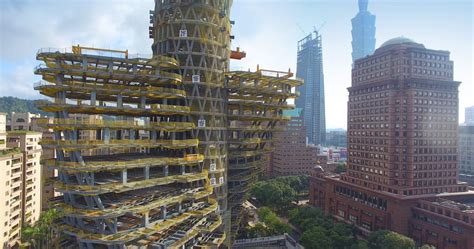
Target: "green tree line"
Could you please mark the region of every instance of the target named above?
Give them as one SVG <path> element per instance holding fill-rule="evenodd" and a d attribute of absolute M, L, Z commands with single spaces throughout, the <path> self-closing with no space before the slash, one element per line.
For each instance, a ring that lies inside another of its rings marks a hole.
<path fill-rule="evenodd" d="M 280 177 L 270 180 L 257 182 L 251 189 L 251 195 L 257 199 L 259 203 L 263 206 L 269 207 L 274 210 L 281 212 L 288 210 L 291 206 L 293 201 L 297 200 L 298 194 L 303 194 L 308 192 L 309 186 L 309 176 L 289 176 L 287 177 Z"/>
<path fill-rule="evenodd" d="M 0 97 L 0 112 L 8 113 L 15 112 L 27 112 L 44 115 L 44 116 L 49 114 L 47 113 L 42 111 L 37 108 L 35 104 L 35 100 L 19 99 L 21 98 L 11 97 Z"/>
<path fill-rule="evenodd" d="M 284 216 L 288 217 L 290 223 L 299 230 L 300 234 L 299 238 L 302 245 L 307 249 L 416 249 L 415 242 L 410 238 L 392 231 L 383 230 L 374 232 L 365 240 L 357 238 L 357 231 L 356 226 L 340 222 L 336 222 L 333 217 L 324 214 L 322 210 L 318 208 L 309 206 L 298 206 L 294 204 L 298 193 L 306 192 L 309 188 L 309 180 L 307 176 L 289 176 L 287 177 L 281 177 L 256 183 L 251 190 L 251 194 L 263 207 L 259 209 L 257 213 L 262 223 L 258 223 L 253 227 L 247 227 L 241 237 L 250 238 L 278 235 L 285 233 L 291 233 L 291 229 L 289 225 L 284 223 L 278 218 L 277 213 Z M 422 249 L 428 249 L 433 248 L 428 245 L 424 245 Z M 341 166 L 341 171 L 346 169 Z"/>
<path fill-rule="evenodd" d="M 253 226 L 248 226 L 240 232 L 238 237 L 243 238 L 250 238 L 265 237 L 279 235 L 286 233 L 290 234 L 291 230 L 290 226 L 281 221 L 277 214 L 267 207 L 263 207 L 257 210 L 259 221 Z"/>

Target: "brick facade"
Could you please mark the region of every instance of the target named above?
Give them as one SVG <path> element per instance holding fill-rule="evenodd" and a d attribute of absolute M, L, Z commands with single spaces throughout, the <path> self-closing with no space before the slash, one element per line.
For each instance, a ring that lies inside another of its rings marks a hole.
<path fill-rule="evenodd" d="M 422 45 L 405 38 L 395 38 L 385 43 L 372 55 L 356 61 L 352 73 L 352 85 L 349 89 L 348 114 L 348 171 L 340 176 L 327 173 L 321 168 L 316 168 L 310 179 L 310 204 L 323 208 L 325 212 L 342 221 L 355 224 L 363 236 L 373 231 L 387 229 L 412 237 L 421 245 L 427 243 L 434 245 L 438 248 L 471 248 L 474 240 L 474 191 L 468 189 L 467 184 L 458 181 L 457 131 L 458 123 L 458 87 L 460 82 L 453 81 L 453 62 L 449 60 L 449 52 L 427 49 Z M 445 217 L 431 218 L 434 214 L 423 209 L 429 202 L 429 206 L 442 204 L 443 208 L 451 210 L 439 212 L 457 213 L 459 218 Z"/>

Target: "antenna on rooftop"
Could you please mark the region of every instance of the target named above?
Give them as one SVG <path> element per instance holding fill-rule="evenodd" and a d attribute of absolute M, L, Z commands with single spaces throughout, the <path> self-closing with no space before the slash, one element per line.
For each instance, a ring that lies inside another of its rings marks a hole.
<path fill-rule="evenodd" d="M 303 34 L 303 35 L 307 35 L 307 34 L 304 30 L 299 23 L 296 23 L 296 25 L 300 30 Z"/>
<path fill-rule="evenodd" d="M 314 32 L 318 34 L 319 34 L 319 33 L 323 28 L 326 24 L 326 21 L 325 21 L 318 27 L 320 28 L 316 28 L 316 26 L 312 27 L 314 28 Z"/>

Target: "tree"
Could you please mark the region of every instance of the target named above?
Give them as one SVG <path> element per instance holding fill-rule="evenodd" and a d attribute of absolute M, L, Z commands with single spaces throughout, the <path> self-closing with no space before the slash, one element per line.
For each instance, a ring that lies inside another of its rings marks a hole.
<path fill-rule="evenodd" d="M 335 224 L 334 224 L 333 228 L 328 230 L 328 235 L 331 239 L 333 242 L 334 248 L 350 248 L 357 241 L 356 236 L 356 229 L 354 226 L 348 225 L 344 223 L 337 223 Z"/>
<path fill-rule="evenodd" d="M 367 241 L 363 240 L 359 240 L 349 248 L 354 249 L 369 249 L 369 247 Z"/>
<path fill-rule="evenodd" d="M 54 220 L 58 218 L 61 214 L 55 209 L 51 209 L 43 213 L 42 213 L 39 219 L 33 226 L 29 225 L 22 226 L 21 236 L 21 240 L 22 246 L 41 249 L 42 248 L 53 248 L 53 242 L 56 235 L 53 230 L 52 225 Z"/>
<path fill-rule="evenodd" d="M 253 186 L 251 190 L 251 194 L 256 197 L 259 202 L 265 206 L 271 207 L 277 209 L 284 209 L 290 205 L 293 200 L 295 200 L 296 192 L 288 185 L 281 182 L 275 181 L 270 181 L 266 182 L 259 182 Z"/>
<path fill-rule="evenodd" d="M 299 228 L 303 231 L 308 230 L 312 227 L 316 226 L 320 226 L 329 229 L 333 227 L 333 219 L 327 216 L 318 208 L 306 206 L 304 207 L 300 207 L 290 210 L 289 214 L 289 218 L 291 223 Z"/>
<path fill-rule="evenodd" d="M 300 243 L 307 249 L 324 249 L 333 248 L 333 244 L 331 240 L 327 235 L 326 237 L 326 230 L 321 227 L 315 226 L 309 230 L 305 231 L 301 237 Z"/>
<path fill-rule="evenodd" d="M 30 100 L 22 99 L 14 97 L 0 97 L 0 112 L 10 113 L 13 112 L 29 112 L 44 115 L 48 115 L 48 113 L 42 111 L 37 108 L 34 100 Z"/>
<path fill-rule="evenodd" d="M 368 241 L 369 248 L 374 249 L 400 249 L 398 248 L 415 249 L 416 247 L 415 242 L 411 239 L 395 232 L 384 230 L 381 230 L 374 232 L 369 236 Z"/>
<path fill-rule="evenodd" d="M 320 246 L 327 246 L 326 248 L 357 249 L 367 249 L 366 245 L 362 243 L 359 246 L 356 236 L 356 229 L 353 225 L 349 225 L 344 223 L 335 223 L 332 217 L 326 215 L 318 208 L 306 206 L 307 207 L 298 207 L 289 211 L 289 218 L 291 223 L 302 231 L 303 235 L 301 240 L 303 245 L 308 248 L 325 248 Z M 324 231 L 324 239 L 319 238 L 321 231 Z M 304 237 L 304 244 L 303 244 L 303 237 Z"/>
<path fill-rule="evenodd" d="M 270 180 L 271 181 L 275 181 L 283 183 L 289 185 L 296 193 L 300 193 L 307 192 L 309 188 L 309 176 L 305 175 L 300 175 L 302 176 L 292 176 L 280 177 Z"/>
<path fill-rule="evenodd" d="M 338 165 L 334 171 L 334 172 L 339 174 L 340 173 L 346 172 L 347 168 L 346 169 L 346 164 L 342 163 Z"/>
<path fill-rule="evenodd" d="M 291 233 L 291 229 L 290 226 L 282 222 L 278 217 L 273 211 L 267 207 L 263 207 L 258 210 L 257 213 L 261 221 L 263 221 L 267 228 L 268 228 L 267 232 L 271 235 L 280 235 L 286 233 Z"/>
<path fill-rule="evenodd" d="M 419 248 L 421 249 L 436 249 L 436 247 L 428 244 L 424 244 L 424 245 Z"/>
<path fill-rule="evenodd" d="M 252 238 L 265 237 L 270 236 L 270 232 L 268 228 L 262 223 L 258 223 L 254 225 L 256 226 L 250 227 L 246 227 L 246 232 L 244 232 L 245 236 L 245 238 Z"/>

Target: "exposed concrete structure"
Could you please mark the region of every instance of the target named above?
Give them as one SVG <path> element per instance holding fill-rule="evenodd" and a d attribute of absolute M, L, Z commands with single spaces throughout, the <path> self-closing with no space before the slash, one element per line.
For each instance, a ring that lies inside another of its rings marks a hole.
<path fill-rule="evenodd" d="M 150 37 L 155 40 L 152 47 L 154 55 L 150 58 L 131 58 L 127 51 L 91 48 L 74 46 L 72 51 L 56 50 L 40 50 L 36 57 L 47 65 L 36 68 L 36 72 L 45 80 L 34 87 L 53 101 L 38 101 L 39 108 L 55 115 L 53 122 L 44 124 L 46 128 L 54 130 L 54 140 L 43 140 L 43 147 L 56 149 L 57 158 L 45 161 L 46 166 L 59 170 L 54 183 L 55 189 L 64 195 L 52 204 L 65 214 L 57 229 L 63 233 L 64 242 L 60 245 L 65 248 L 139 248 L 143 247 L 166 248 L 216 248 L 225 242 L 230 243 L 237 230 L 245 194 L 260 171 L 275 125 L 286 118 L 282 116 L 282 110 L 294 108 L 286 100 L 297 96 L 293 89 L 303 82 L 291 79 L 293 73 L 258 69 L 254 72 L 228 72 L 229 58 L 243 58 L 244 52 L 230 50 L 230 27 L 229 12 L 232 1 L 179 1 L 161 0 L 155 2 L 155 10 L 150 12 L 151 18 Z M 103 119 L 90 117 L 103 114 Z M 91 136 L 81 136 L 85 130 Z M 73 115 L 86 115 L 79 119 Z M 84 154 L 93 149 L 93 154 Z"/>
<path fill-rule="evenodd" d="M 153 54 L 158 55 L 168 55 L 178 60 L 180 73 L 183 77 L 183 88 L 186 92 L 186 104 L 191 110 L 190 120 L 196 127 L 192 132 L 192 137 L 199 140 L 198 152 L 204 156 L 203 166 L 208 172 L 213 188 L 214 197 L 218 200 L 219 212 L 225 217 L 224 221 L 228 223 L 230 219 L 230 214 L 227 202 L 227 168 L 228 154 L 226 128 L 227 128 L 225 78 L 224 73 L 229 71 L 231 25 L 230 20 L 230 12 L 232 1 L 174 1 L 167 0 L 163 1 L 155 1 L 155 8 L 150 15 L 150 37 L 154 42 L 152 46 Z"/>

